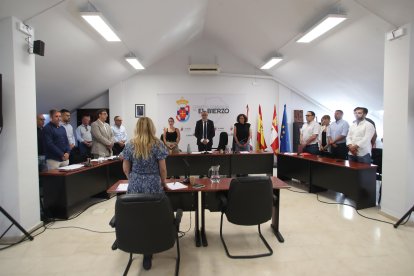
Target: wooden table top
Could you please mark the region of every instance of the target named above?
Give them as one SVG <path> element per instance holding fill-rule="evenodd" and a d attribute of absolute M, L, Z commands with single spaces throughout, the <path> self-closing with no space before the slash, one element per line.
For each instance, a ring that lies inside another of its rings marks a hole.
<path fill-rule="evenodd" d="M 273 152 L 254 151 L 243 153 L 237 152 L 239 153 L 221 153 L 218 151 L 212 151 L 212 153 L 207 153 L 207 154 L 200 152 L 202 153 L 185 153 L 187 152 L 173 153 L 169 154 L 169 156 L 200 156 L 223 156 L 242 155 L 266 155 L 273 154 Z"/>
<path fill-rule="evenodd" d="M 107 160 L 100 163 L 96 161 L 92 161 L 90 166 L 87 167 L 85 166 L 78 169 L 67 171 L 62 171 L 58 169 L 50 170 L 45 172 L 41 172 L 40 171 L 39 176 L 66 176 L 74 174 L 96 168 L 119 162 L 121 162 L 120 158 L 115 160 Z"/>
<path fill-rule="evenodd" d="M 195 188 L 191 185 L 188 185 L 188 188 L 176 190 L 171 190 L 166 187 L 163 189 L 168 192 L 196 192 L 200 191 L 205 192 L 209 192 L 224 191 L 228 190 L 231 182 L 232 178 L 221 178 L 219 183 L 212 183 L 209 178 L 201 178 L 203 179 L 195 178 L 195 184 L 201 184 L 206 186 L 202 188 Z M 273 189 L 286 189 L 291 187 L 285 183 L 285 182 L 274 176 L 271 177 Z M 124 192 L 117 191 L 117 187 L 121 184 L 128 183 L 128 180 L 119 180 L 106 191 L 110 194 L 122 193 Z M 167 179 L 166 183 L 170 183 L 182 181 L 184 179 Z"/>
<path fill-rule="evenodd" d="M 345 160 L 319 156 L 317 155 L 304 155 L 306 156 L 294 154 L 279 153 L 279 155 L 282 155 L 294 158 L 308 160 L 316 162 L 342 167 L 346 167 L 352 169 L 377 169 L 377 166 L 372 164 L 356 162 Z"/>

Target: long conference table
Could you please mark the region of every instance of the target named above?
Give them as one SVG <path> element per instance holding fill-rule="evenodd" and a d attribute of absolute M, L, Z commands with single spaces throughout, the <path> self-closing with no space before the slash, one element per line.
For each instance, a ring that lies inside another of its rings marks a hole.
<path fill-rule="evenodd" d="M 336 191 L 341 193 L 355 201 L 356 209 L 362 209 L 376 206 L 376 174 L 377 166 L 370 164 L 354 162 L 313 155 L 283 154 L 277 154 L 277 177 L 283 180 L 292 179 L 296 179 L 309 185 L 309 192 L 315 193 L 325 189 Z"/>
<path fill-rule="evenodd" d="M 69 171 L 53 170 L 39 174 L 39 180 L 42 191 L 43 212 L 49 217 L 67 219 L 85 207 L 90 202 L 92 197 L 107 197 L 107 189 L 111 193 L 108 189 L 115 183 L 126 178 L 122 170 L 122 160 L 113 160 L 100 163 L 92 162 L 92 166 Z M 211 166 L 220 165 L 220 175 L 231 177 L 240 174 L 265 174 L 269 176 L 273 176 L 273 153 L 259 152 L 224 154 L 216 152 L 211 154 L 195 153 L 190 154 L 184 153 L 172 154 L 167 157 L 166 162 L 168 175 L 206 175 Z M 222 179 L 219 185 L 210 186 L 210 178 L 196 180 L 207 187 L 200 189 L 189 188 L 184 191 L 166 191 L 175 210 L 179 208 L 185 211 L 196 211 L 196 245 L 200 246 L 201 242 L 206 247 L 208 243 L 205 231 L 205 209 L 212 211 L 218 211 L 217 192 L 227 190 L 231 179 Z M 279 189 L 288 187 L 285 183 L 273 177 L 274 187 L 274 192 L 278 199 L 272 219 L 272 229 L 280 242 L 284 241 L 279 229 L 279 206 L 280 196 Z M 201 212 L 199 208 L 198 193 L 201 192 Z M 201 213 L 201 229 L 199 225 L 199 213 Z"/>
<path fill-rule="evenodd" d="M 198 248 L 201 244 L 205 247 L 208 246 L 207 236 L 205 229 L 205 210 L 207 209 L 213 212 L 222 211 L 219 207 L 220 203 L 219 196 L 220 193 L 228 191 L 232 178 L 221 178 L 219 183 L 212 183 L 210 179 L 206 178 L 201 179 L 197 178 L 194 184 L 201 184 L 205 186 L 201 188 L 195 188 L 189 184 L 187 188 L 176 190 L 171 190 L 166 187 L 164 189 L 172 204 L 174 210 L 181 209 L 185 211 L 195 211 L 195 243 Z M 271 177 L 273 188 L 273 192 L 277 199 L 273 207 L 271 227 L 275 236 L 280 243 L 284 242 L 284 238 L 280 232 L 279 224 L 280 206 L 280 189 L 285 189 L 290 187 L 287 184 L 276 177 Z M 117 195 L 125 193 L 125 190 L 119 190 L 118 185 L 128 183 L 128 180 L 119 180 L 107 190 L 108 194 L 117 194 Z M 194 203 L 190 208 L 188 204 L 177 201 L 178 198 L 183 199 L 189 199 Z M 199 208 L 198 193 L 201 193 L 201 211 Z M 166 181 L 169 183 L 180 180 L 171 179 Z M 201 214 L 201 227 L 199 217 Z"/>
<path fill-rule="evenodd" d="M 93 197 L 107 197 L 106 190 L 117 181 L 126 178 L 122 170 L 122 162 L 119 160 L 108 160 L 101 163 L 96 162 L 92 162 L 92 166 L 69 171 L 52 170 L 45 172 L 39 173 L 39 180 L 43 206 L 43 210 L 47 217 L 67 219 L 85 207 L 88 201 Z M 220 165 L 220 174 L 226 176 L 230 177 L 237 174 L 262 174 L 273 175 L 273 161 L 274 155 L 270 152 L 257 152 L 230 154 L 220 154 L 218 151 L 211 154 L 195 153 L 190 154 L 184 153 L 172 154 L 168 156 L 166 160 L 168 175 L 206 175 L 211 166 Z M 193 201 L 185 201 L 180 197 L 174 199 L 176 203 L 188 208 L 192 208 Z"/>

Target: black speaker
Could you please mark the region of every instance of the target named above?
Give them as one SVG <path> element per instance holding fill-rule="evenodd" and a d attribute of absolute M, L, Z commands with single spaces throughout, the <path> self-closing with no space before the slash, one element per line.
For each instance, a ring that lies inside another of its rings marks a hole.
<path fill-rule="evenodd" d="M 33 53 L 41 56 L 44 56 L 45 43 L 43 41 L 39 40 L 35 40 L 33 44 Z"/>

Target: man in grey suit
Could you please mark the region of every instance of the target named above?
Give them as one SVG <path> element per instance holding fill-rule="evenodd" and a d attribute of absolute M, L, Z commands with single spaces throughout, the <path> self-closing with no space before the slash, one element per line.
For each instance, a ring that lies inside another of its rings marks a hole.
<path fill-rule="evenodd" d="M 108 114 L 105 109 L 98 110 L 98 119 L 94 122 L 91 125 L 92 143 L 92 147 L 91 152 L 95 158 L 104 157 L 108 157 L 112 155 L 112 148 L 114 144 L 114 138 L 113 133 L 110 126 L 106 121 Z"/>

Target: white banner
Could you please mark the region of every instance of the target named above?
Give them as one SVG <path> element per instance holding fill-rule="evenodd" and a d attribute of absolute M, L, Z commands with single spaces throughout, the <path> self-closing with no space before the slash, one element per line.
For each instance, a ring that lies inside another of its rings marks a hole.
<path fill-rule="evenodd" d="M 180 129 L 181 135 L 181 140 L 179 144 L 180 149 L 185 152 L 189 143 L 192 151 L 197 151 L 196 139 L 194 136 L 196 121 L 201 120 L 201 111 L 206 111 L 209 113 L 208 118 L 214 122 L 215 130 L 215 136 L 213 140 L 213 148 L 218 146 L 220 132 L 227 132 L 229 136 L 229 142 L 228 147 L 231 147 L 233 131 L 233 127 L 236 122 L 237 115 L 242 113 L 246 115 L 246 96 L 238 94 L 226 95 L 212 95 L 190 94 L 158 94 L 158 125 L 157 133 L 161 136 L 164 128 L 168 127 L 168 118 L 173 117 L 175 121 L 175 127 Z"/>

